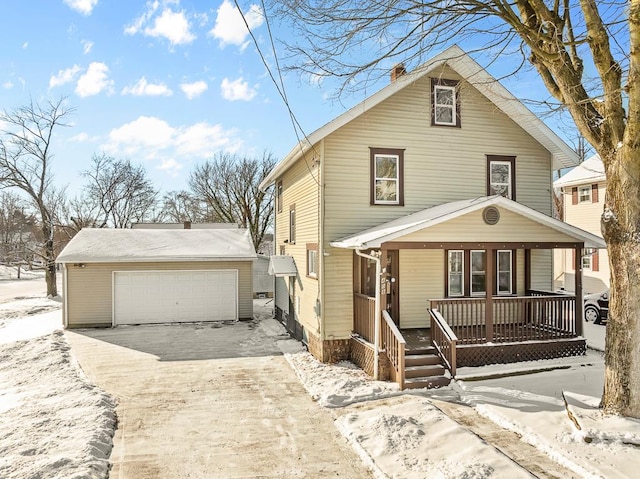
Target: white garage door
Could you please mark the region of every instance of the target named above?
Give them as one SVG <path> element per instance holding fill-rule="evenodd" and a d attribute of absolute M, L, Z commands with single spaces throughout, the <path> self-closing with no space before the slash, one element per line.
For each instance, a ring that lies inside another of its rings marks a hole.
<path fill-rule="evenodd" d="M 238 319 L 238 270 L 200 270 L 196 271 L 152 271 L 114 272 L 114 316 L 115 324 L 133 324 L 204 321 L 234 320 Z"/>

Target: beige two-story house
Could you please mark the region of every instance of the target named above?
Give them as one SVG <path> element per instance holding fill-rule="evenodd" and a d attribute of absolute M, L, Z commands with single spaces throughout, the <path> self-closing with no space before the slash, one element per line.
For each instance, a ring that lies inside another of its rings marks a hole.
<path fill-rule="evenodd" d="M 580 254 L 585 247 L 603 247 L 601 238 L 552 218 L 551 171 L 577 164 L 577 154 L 462 50 L 454 46 L 408 74 L 401 65 L 393 69 L 390 84 L 307 137 L 277 164 L 260 186 L 275 186 L 275 254 L 271 259 L 270 272 L 276 276 L 275 314 L 322 362 L 351 358 L 376 377 L 389 375 L 403 386 L 430 386 L 429 376 L 455 375 L 455 367 L 584 353 L 581 308 L 573 296 L 551 294 L 553 249 L 568 248 Z M 412 348 L 410 338 L 426 340 L 422 347 Z"/>
<path fill-rule="evenodd" d="M 554 182 L 554 186 L 562 194 L 563 221 L 597 235 L 601 236 L 601 226 L 600 221 L 603 211 L 606 188 L 606 177 L 603 164 L 600 157 L 596 154 L 577 166 Z M 583 282 L 583 290 L 585 294 L 603 292 L 609 287 L 610 277 L 608 254 L 606 249 L 595 249 L 582 256 Z M 556 286 L 561 287 L 570 292 L 575 292 L 575 260 L 573 251 L 557 250 L 556 255 Z"/>

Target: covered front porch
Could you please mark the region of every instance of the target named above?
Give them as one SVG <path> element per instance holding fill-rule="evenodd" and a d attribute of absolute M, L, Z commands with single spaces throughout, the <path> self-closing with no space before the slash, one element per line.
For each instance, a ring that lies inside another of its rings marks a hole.
<path fill-rule="evenodd" d="M 547 359 L 585 354 L 586 346 L 582 333 L 583 311 L 581 276 L 583 255 L 589 254 L 588 248 L 599 247 L 601 239 L 500 197 L 490 197 L 463 204 L 458 202 L 445 211 L 440 207 L 414 214 L 379 227 L 360 234 L 355 242 L 367 248 L 354 248 L 353 335 L 380 354 L 388 365 L 391 378 L 404 387 L 430 387 L 427 378 L 417 382 L 416 356 L 436 355 L 449 377 L 455 377 L 458 367 Z M 575 250 L 577 278 L 575 296 L 551 291 L 551 263 L 546 262 L 555 248 Z M 489 207 L 495 208 L 498 216 L 511 221 L 498 227 L 484 220 Z M 464 237 L 464 225 L 482 241 L 454 241 Z M 449 242 L 442 233 L 457 233 Z M 505 241 L 489 241 L 490 235 L 501 238 Z M 425 375 L 435 368 L 424 366 Z M 417 347 L 415 337 L 422 337 Z M 527 237 L 536 241 L 521 241 Z"/>

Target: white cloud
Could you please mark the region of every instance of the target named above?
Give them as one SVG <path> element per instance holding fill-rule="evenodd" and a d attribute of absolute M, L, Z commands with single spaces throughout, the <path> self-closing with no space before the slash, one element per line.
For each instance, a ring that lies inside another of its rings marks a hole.
<path fill-rule="evenodd" d="M 184 83 L 180 84 L 180 88 L 186 96 L 190 100 L 199 96 L 207 90 L 208 86 L 206 82 L 201 80 L 202 81 L 197 81 L 190 83 Z"/>
<path fill-rule="evenodd" d="M 229 44 L 240 46 L 243 50 L 247 45 L 246 39 L 249 33 L 241 12 L 228 0 L 224 0 L 220 7 L 218 8 L 216 22 L 214 27 L 208 34 L 219 40 L 222 47 Z M 263 12 L 259 5 L 253 3 L 248 11 L 243 14 L 250 29 L 253 30 L 261 25 L 264 20 Z"/>
<path fill-rule="evenodd" d="M 9 80 L 3 83 L 2 86 L 5 89 L 12 89 L 14 87 L 14 83 Z"/>
<path fill-rule="evenodd" d="M 81 71 L 81 67 L 75 64 L 74 66 L 63 70 L 59 70 L 57 75 L 51 76 L 49 82 L 49 88 L 54 88 L 65 84 L 74 81 L 77 75 Z"/>
<path fill-rule="evenodd" d="M 152 2 L 147 2 L 147 11 L 124 28 L 125 33 L 131 35 L 142 32 L 146 36 L 157 38 L 164 38 L 168 40 L 172 46 L 190 44 L 196 37 L 191 31 L 191 25 L 184 11 L 174 11 L 170 8 L 164 7 L 160 16 L 156 15 L 160 7 L 160 2 L 156 1 Z M 173 3 L 178 4 L 179 2 L 173 2 L 166 0 L 165 4 Z"/>
<path fill-rule="evenodd" d="M 226 130 L 220 124 L 214 125 L 203 122 L 188 126 L 173 127 L 166 121 L 156 117 L 140 116 L 135 120 L 112 130 L 109 134 L 108 142 L 102 146 L 105 151 L 114 155 L 135 157 L 149 160 L 172 161 L 178 162 L 182 160 L 187 161 L 197 158 L 208 158 L 221 150 L 233 152 L 238 150 L 242 143 L 234 130 Z"/>
<path fill-rule="evenodd" d="M 84 15 L 90 15 L 93 9 L 97 4 L 99 0 L 64 0 L 64 3 L 74 10 Z"/>
<path fill-rule="evenodd" d="M 173 177 L 176 177 L 180 171 L 183 167 L 183 164 L 179 163 L 173 158 L 162 159 L 160 166 L 157 168 L 164 171 Z"/>
<path fill-rule="evenodd" d="M 78 80 L 75 91 L 80 97 L 85 97 L 95 95 L 105 91 L 112 94 L 114 82 L 108 78 L 109 69 L 106 64 L 99 62 L 92 62 L 85 73 Z"/>
<path fill-rule="evenodd" d="M 147 96 L 170 96 L 174 93 L 163 83 L 154 84 L 152 83 L 148 83 L 145 77 L 141 77 L 134 85 L 125 87 L 122 91 L 122 95 Z"/>
<path fill-rule="evenodd" d="M 126 26 L 124 30 L 125 34 L 132 35 L 138 33 L 149 20 L 158 9 L 160 4 L 157 0 L 155 1 L 148 1 L 146 5 L 147 5 L 147 11 L 137 18 L 130 24 Z"/>
<path fill-rule="evenodd" d="M 69 142 L 80 143 L 96 143 L 100 141 L 102 139 L 98 136 L 91 136 L 84 132 L 82 132 L 78 134 L 73 136 L 68 139 Z"/>
<path fill-rule="evenodd" d="M 94 45 L 94 42 L 87 40 L 82 40 L 81 43 L 83 47 L 83 53 L 86 54 L 90 53 Z"/>
<path fill-rule="evenodd" d="M 248 82 L 244 81 L 242 77 L 232 81 L 227 78 L 224 78 L 221 84 L 221 92 L 224 99 L 231 101 L 235 101 L 240 100 L 249 101 L 255 97 L 257 93 L 257 91 L 249 86 Z"/>

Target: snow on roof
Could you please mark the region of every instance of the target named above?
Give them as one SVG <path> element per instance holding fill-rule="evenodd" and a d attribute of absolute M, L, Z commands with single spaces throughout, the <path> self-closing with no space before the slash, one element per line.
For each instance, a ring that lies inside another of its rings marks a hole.
<path fill-rule="evenodd" d="M 493 205 L 501 207 L 570 236 L 581 242 L 584 242 L 586 247 L 605 248 L 606 244 L 602 238 L 546 215 L 526 206 L 498 195 L 482 197 L 442 204 L 382 224 L 330 243 L 333 247 L 353 249 L 378 248 L 383 243 L 436 225 L 483 208 Z"/>
<path fill-rule="evenodd" d="M 604 166 L 598 154 L 596 154 L 591 157 L 580 164 L 554 182 L 554 187 L 558 188 L 577 185 L 581 184 L 598 182 L 606 180 Z"/>
<path fill-rule="evenodd" d="M 210 229 L 198 230 L 154 229 L 102 229 L 84 228 L 70 241 L 57 258 L 58 263 L 81 262 L 85 263 L 108 262 L 163 262 L 237 260 L 254 260 L 256 255 L 248 230 L 244 229 Z"/>
<path fill-rule="evenodd" d="M 297 276 L 297 269 L 294 258 L 288 255 L 273 255 L 269 257 L 270 261 L 268 269 L 268 273 L 277 277 Z"/>
<path fill-rule="evenodd" d="M 414 83 L 434 70 L 445 65 L 454 70 L 551 153 L 554 170 L 575 166 L 579 160 L 578 155 L 552 130 L 514 96 L 482 67 L 457 45 L 453 45 L 413 71 L 404 75 L 314 132 L 298 144 L 277 164 L 260 184 L 260 189 L 266 189 L 285 171 L 314 145 L 327 136 L 409 85 Z"/>

